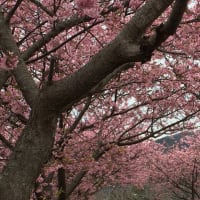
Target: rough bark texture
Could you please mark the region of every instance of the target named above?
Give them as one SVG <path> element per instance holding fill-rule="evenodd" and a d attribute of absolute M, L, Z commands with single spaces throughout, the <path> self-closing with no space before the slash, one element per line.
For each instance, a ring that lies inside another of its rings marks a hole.
<path fill-rule="evenodd" d="M 65 174 L 65 169 L 61 168 L 59 168 L 58 171 L 57 180 L 58 178 L 58 187 L 59 193 L 58 200 L 66 200 L 66 189 Z"/>
<path fill-rule="evenodd" d="M 34 108 L 31 114 L 30 119 L 21 136 L 18 141 L 3 173 L 0 179 L 0 195 L 1 199 L 12 200 L 28 200 L 35 181 L 37 177 L 44 162 L 47 161 L 49 156 L 50 156 L 51 150 L 53 144 L 57 118 L 56 114 L 53 114 L 46 110 L 44 104 L 39 101 L 38 100 L 37 105 L 42 105 Z"/>

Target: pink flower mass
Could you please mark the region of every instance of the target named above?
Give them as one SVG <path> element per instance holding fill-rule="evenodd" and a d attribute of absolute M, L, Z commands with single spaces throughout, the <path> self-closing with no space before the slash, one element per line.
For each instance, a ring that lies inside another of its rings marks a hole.
<path fill-rule="evenodd" d="M 76 2 L 77 6 L 81 9 L 86 9 L 95 7 L 95 6 L 97 2 L 96 0 L 76 0 Z"/>
<path fill-rule="evenodd" d="M 10 1 L 0 0 L 0 200 L 64 200 L 69 199 L 73 200 L 124 199 L 200 200 L 200 135 L 199 131 L 200 117 L 200 37 L 199 16 L 200 10 L 199 1 L 195 0 L 84 0 L 26 0 Z"/>
<path fill-rule="evenodd" d="M 14 55 L 5 55 L 2 57 L 0 57 L 0 69 L 10 70 L 14 69 L 17 65 L 18 61 L 18 57 Z"/>

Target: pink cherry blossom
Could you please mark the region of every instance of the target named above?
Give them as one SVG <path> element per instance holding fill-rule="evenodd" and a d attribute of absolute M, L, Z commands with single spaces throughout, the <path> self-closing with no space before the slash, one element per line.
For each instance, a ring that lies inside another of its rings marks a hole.
<path fill-rule="evenodd" d="M 0 57 L 0 69 L 10 70 L 14 69 L 17 65 L 18 61 L 18 57 L 14 55 L 5 55 L 2 57 Z"/>
<path fill-rule="evenodd" d="M 81 199 L 95 199 L 96 193 L 117 185 L 124 188 L 131 185 L 139 191 L 148 188 L 153 195 L 152 199 L 166 199 L 162 196 L 170 191 L 183 197 L 185 191 L 180 189 L 186 183 L 188 199 L 199 199 L 199 166 L 200 82 L 200 68 L 199 59 L 200 55 L 199 20 L 200 7 L 197 0 L 188 1 L 136 0 L 127 1 L 119 0 L 46 0 L 41 1 L 31 0 L 22 1 L 2 1 L 0 16 L 0 171 L 0 199 L 36 200 L 41 199 Z M 184 137 L 180 143 L 185 145 L 181 150 L 179 144 L 174 144 L 167 152 L 164 146 L 155 142 L 156 138 L 168 135 L 172 137 L 178 133 L 182 135 L 190 133 L 192 137 Z M 18 57 L 11 51 L 17 52 Z"/>
<path fill-rule="evenodd" d="M 89 9 L 95 7 L 95 6 L 97 2 L 96 0 L 76 0 L 76 5 L 77 3 L 78 8 L 83 9 Z"/>

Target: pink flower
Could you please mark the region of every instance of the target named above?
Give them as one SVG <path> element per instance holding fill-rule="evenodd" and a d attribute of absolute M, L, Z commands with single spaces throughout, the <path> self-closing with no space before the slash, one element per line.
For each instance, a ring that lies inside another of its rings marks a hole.
<path fill-rule="evenodd" d="M 5 56 L 3 57 L 1 57 L 0 60 L 0 69 L 7 69 L 6 64 L 6 60 L 7 60 Z"/>
<path fill-rule="evenodd" d="M 99 13 L 97 9 L 93 8 L 94 9 L 85 9 L 83 12 L 83 14 L 88 16 L 92 18 L 97 18 L 98 17 L 98 13 Z"/>
<path fill-rule="evenodd" d="M 83 9 L 85 9 L 94 8 L 96 4 L 96 0 L 77 0 L 76 3 L 78 7 L 78 8 Z"/>
<path fill-rule="evenodd" d="M 77 8 L 78 8 L 81 15 L 86 15 L 92 18 L 97 18 L 99 15 L 99 9 L 97 5 L 98 5 L 97 2 L 97 0 L 76 0 L 76 2 Z"/>
<path fill-rule="evenodd" d="M 133 9 L 135 9 L 142 3 L 140 1 L 136 0 L 132 0 L 129 2 L 129 6 Z"/>
<path fill-rule="evenodd" d="M 3 54 L 3 57 L 0 58 L 0 69 L 10 70 L 14 69 L 17 65 L 18 61 L 18 57 L 12 53 L 11 53 L 8 55 Z"/>

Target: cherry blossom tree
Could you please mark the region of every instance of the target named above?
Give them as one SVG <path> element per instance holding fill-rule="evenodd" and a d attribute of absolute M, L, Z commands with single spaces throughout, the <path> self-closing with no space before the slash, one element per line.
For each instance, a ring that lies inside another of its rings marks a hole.
<path fill-rule="evenodd" d="M 173 199 L 196 200 L 200 198 L 200 189 L 199 191 L 200 178 L 199 174 L 200 172 L 199 163 L 200 165 L 199 154 L 199 132 L 191 136 L 186 136 L 179 142 L 173 146 L 170 147 L 167 152 L 162 150 L 166 149 L 159 145 L 153 149 L 156 151 L 150 151 L 144 155 L 148 161 L 148 167 L 144 170 L 148 171 L 149 177 L 148 183 L 153 190 L 154 194 L 161 199 Z"/>
<path fill-rule="evenodd" d="M 141 174 L 141 170 L 138 166 L 144 166 L 142 156 L 147 148 L 146 143 L 139 143 L 166 133 L 170 134 L 182 130 L 196 131 L 199 120 L 199 89 L 200 85 L 199 70 L 199 37 L 198 33 L 199 11 L 198 1 L 178 0 L 137 0 L 116 1 L 90 0 L 54 0 L 50 1 L 24 0 L 9 1 L 0 0 L 0 86 L 1 90 L 0 103 L 1 155 L 0 197 L 7 200 L 48 199 L 66 199 L 70 196 L 75 199 L 88 199 L 93 193 L 104 185 L 118 183 L 132 183 L 141 185 L 148 179 L 148 174 Z"/>

